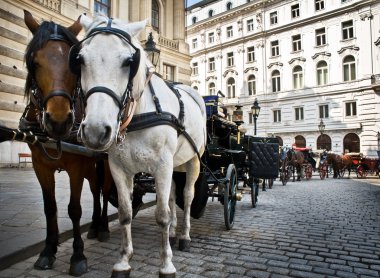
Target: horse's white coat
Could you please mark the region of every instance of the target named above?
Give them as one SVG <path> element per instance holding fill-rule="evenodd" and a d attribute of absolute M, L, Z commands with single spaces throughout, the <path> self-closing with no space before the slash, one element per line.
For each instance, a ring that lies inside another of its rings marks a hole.
<path fill-rule="evenodd" d="M 167 125 L 156 126 L 151 128 L 127 133 L 123 142 L 117 146 L 115 142 L 119 124 L 117 120 L 119 108 L 111 97 L 103 93 L 95 93 L 87 99 L 86 117 L 81 126 L 81 134 L 84 144 L 90 148 L 102 151 L 108 151 L 111 171 L 117 187 L 119 199 L 119 220 L 121 225 L 122 235 L 121 257 L 114 267 L 114 271 L 130 270 L 129 260 L 133 252 L 131 233 L 131 226 L 132 214 L 131 199 L 133 188 L 133 178 L 136 173 L 143 172 L 149 173 L 155 178 L 157 201 L 155 216 L 162 233 L 162 244 L 160 254 L 161 260 L 160 273 L 167 274 L 175 273 L 176 270 L 172 262 L 172 252 L 169 242 L 169 234 L 174 235 L 176 225 L 174 193 L 170 197 L 173 168 L 187 172 L 187 179 L 184 191 L 184 199 L 185 205 L 182 238 L 190 240 L 190 207 L 194 193 L 194 183 L 199 175 L 200 163 L 193 149 L 187 139 L 182 135 L 178 136 L 177 130 Z M 85 92 L 96 86 L 104 86 L 113 90 L 120 98 L 127 86 L 130 67 L 122 67 L 122 62 L 136 51 L 131 46 L 116 36 L 102 33 L 95 36 L 85 42 L 80 54 L 84 61 L 81 69 L 82 79 L 82 87 Z M 194 141 L 197 149 L 202 155 L 206 141 L 206 116 L 203 99 L 188 86 L 180 85 L 178 89 L 185 105 L 185 128 Z M 133 96 L 137 102 L 135 114 L 156 111 L 149 87 L 145 85 L 147 70 L 151 64 L 146 60 L 146 55 L 137 40 L 133 38 L 133 44 L 141 49 L 141 57 L 139 69 L 133 81 Z M 159 77 L 153 75 L 151 81 L 163 111 L 179 116 L 179 104 L 176 96 Z M 128 24 L 116 19 L 112 22 L 112 27 L 122 29 L 134 37 L 145 25 L 146 21 Z M 99 25 L 104 26 L 109 18 L 99 16 L 93 21 L 85 16 L 81 16 L 81 23 L 87 32 Z"/>

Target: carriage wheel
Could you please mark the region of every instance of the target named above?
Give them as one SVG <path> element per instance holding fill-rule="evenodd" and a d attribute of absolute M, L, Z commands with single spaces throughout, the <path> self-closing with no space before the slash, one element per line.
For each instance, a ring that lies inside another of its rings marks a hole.
<path fill-rule="evenodd" d="M 312 174 L 313 170 L 312 166 L 310 163 L 306 165 L 305 170 L 305 176 L 307 180 L 310 180 L 312 178 Z"/>
<path fill-rule="evenodd" d="M 224 217 L 225 221 L 226 229 L 229 230 L 231 229 L 234 223 L 235 208 L 236 204 L 237 182 L 237 172 L 235 167 L 232 163 L 228 166 L 226 178 L 229 181 L 225 183 L 224 192 Z"/>
<path fill-rule="evenodd" d="M 325 165 L 322 165 L 319 170 L 319 175 L 321 180 L 325 179 L 325 178 L 327 174 L 327 169 L 325 169 L 329 166 Z"/>
<path fill-rule="evenodd" d="M 257 205 L 257 198 L 259 190 L 258 189 L 259 185 L 258 184 L 258 179 L 253 178 L 253 182 L 251 184 L 251 198 L 252 206 L 254 209 Z"/>

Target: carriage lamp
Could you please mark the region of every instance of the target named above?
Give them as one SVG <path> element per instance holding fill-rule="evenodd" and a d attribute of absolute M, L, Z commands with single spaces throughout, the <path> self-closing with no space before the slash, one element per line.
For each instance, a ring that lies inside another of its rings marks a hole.
<path fill-rule="evenodd" d="M 154 42 L 152 32 L 150 32 L 148 36 L 148 38 L 145 44 L 145 51 L 147 52 L 149 60 L 151 61 L 154 67 L 158 67 L 157 66 L 159 62 L 160 54 L 160 50 L 156 48 L 156 43 Z"/>
<path fill-rule="evenodd" d="M 320 124 L 319 122 L 318 128 L 322 136 L 324 134 L 325 126 L 324 121 L 323 123 L 323 119 L 321 119 Z"/>
<path fill-rule="evenodd" d="M 252 118 L 253 116 L 254 122 L 254 135 L 258 134 L 257 133 L 257 119 L 259 115 L 261 107 L 260 107 L 258 102 L 256 98 L 255 100 L 252 107 L 251 108 Z"/>

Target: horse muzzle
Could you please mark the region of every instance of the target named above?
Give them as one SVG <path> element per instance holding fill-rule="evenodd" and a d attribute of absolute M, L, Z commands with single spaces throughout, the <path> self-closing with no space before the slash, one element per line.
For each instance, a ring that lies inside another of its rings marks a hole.
<path fill-rule="evenodd" d="M 43 126 L 49 137 L 50 137 L 57 140 L 61 140 L 67 138 L 70 134 L 71 133 L 74 122 L 74 111 L 70 111 L 64 121 L 59 121 L 55 120 L 51 113 L 44 111 L 43 114 L 42 120 Z"/>
<path fill-rule="evenodd" d="M 112 140 L 113 129 L 110 125 L 98 123 L 91 123 L 85 120 L 81 123 L 78 135 L 85 146 L 91 149 L 99 151 L 104 151 L 108 149 L 111 145 L 113 141 Z"/>

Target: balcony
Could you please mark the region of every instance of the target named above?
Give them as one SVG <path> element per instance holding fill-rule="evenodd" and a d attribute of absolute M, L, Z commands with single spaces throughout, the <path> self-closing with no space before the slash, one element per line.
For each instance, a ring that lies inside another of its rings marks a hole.
<path fill-rule="evenodd" d="M 371 86 L 373 90 L 377 93 L 380 93 L 380 74 L 375 74 L 371 76 Z"/>

